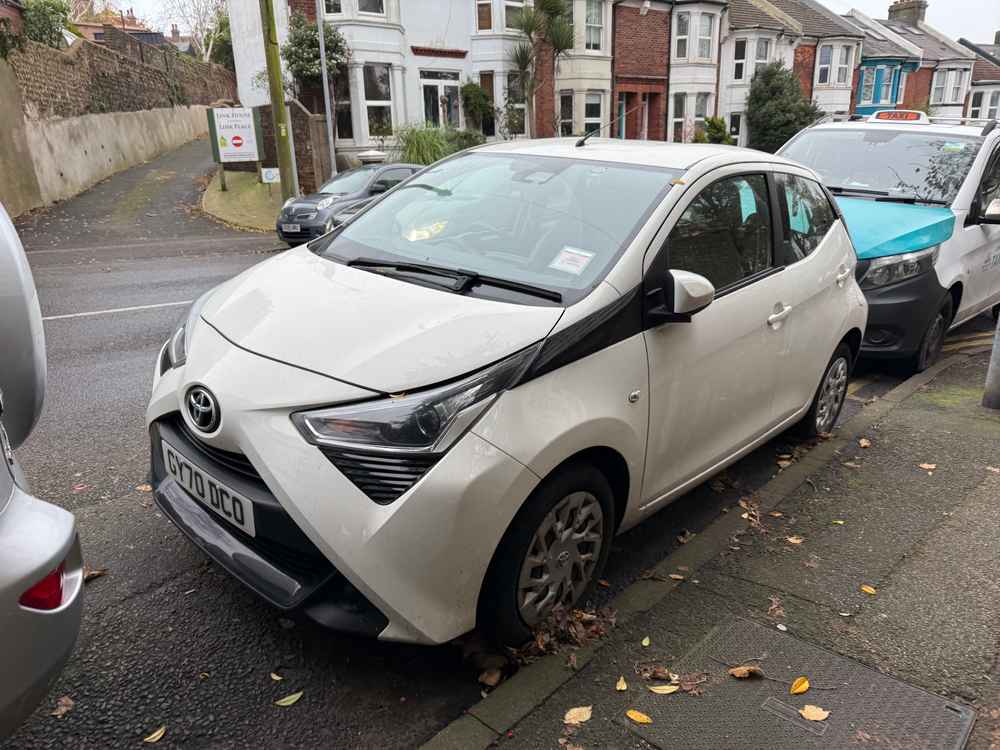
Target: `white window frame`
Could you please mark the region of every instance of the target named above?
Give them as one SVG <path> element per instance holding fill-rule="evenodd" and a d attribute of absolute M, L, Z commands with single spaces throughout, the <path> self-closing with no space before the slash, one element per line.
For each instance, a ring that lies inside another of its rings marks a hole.
<path fill-rule="evenodd" d="M 492 31 L 494 26 L 493 0 L 476 0 L 475 5 L 476 16 L 475 25 L 477 33 L 487 33 Z M 490 27 L 485 29 L 479 27 L 479 16 L 480 8 L 484 6 L 489 7 L 490 11 Z"/>
<path fill-rule="evenodd" d="M 675 35 L 673 55 L 675 59 L 682 60 L 688 60 L 691 25 L 691 12 L 677 13 L 674 26 Z M 687 26 L 686 34 L 680 34 L 680 22 L 683 17 Z M 681 42 L 683 42 L 684 48 L 684 54 L 680 53 Z"/>
<path fill-rule="evenodd" d="M 816 84 L 822 86 L 827 86 L 832 84 L 831 78 L 834 60 L 834 44 L 824 44 L 819 46 L 817 53 L 817 73 Z M 829 51 L 829 61 L 823 64 L 823 58 L 824 50 Z M 824 72 L 826 77 L 824 81 Z"/>
<path fill-rule="evenodd" d="M 876 67 L 865 66 L 861 71 L 859 86 L 861 92 L 860 105 L 869 105 L 874 104 L 874 87 Z"/>
<path fill-rule="evenodd" d="M 713 44 L 715 29 L 715 14 L 707 13 L 700 13 L 698 18 L 697 41 L 696 55 L 698 60 L 712 60 L 714 56 L 713 53 Z M 703 27 L 706 19 L 709 27 L 706 35 Z M 707 45 L 707 54 L 702 54 L 702 49 L 703 45 Z"/>
<path fill-rule="evenodd" d="M 894 68 L 887 66 L 879 66 L 879 69 L 883 71 L 881 89 L 878 93 L 878 104 L 884 104 L 893 105 L 892 94 L 892 87 L 894 75 Z"/>
<path fill-rule="evenodd" d="M 584 44 L 586 50 L 593 51 L 600 51 L 604 49 L 604 0 L 586 0 L 585 9 L 585 21 Z M 592 23 L 590 11 L 592 4 L 596 4 L 597 8 L 597 23 Z M 597 38 L 597 42 L 596 46 L 592 46 L 591 35 L 592 30 L 596 30 Z"/>
<path fill-rule="evenodd" d="M 386 0 L 374 0 L 380 3 L 382 9 L 378 11 L 367 11 L 361 9 L 361 3 L 364 0 L 358 0 L 358 11 L 359 15 L 379 16 L 383 18 L 386 14 L 385 4 L 386 6 Z"/>
<path fill-rule="evenodd" d="M 695 132 L 701 127 L 702 131 L 706 131 L 705 122 L 709 116 L 709 112 L 711 101 L 711 92 L 697 92 L 695 95 L 694 118 L 693 120 Z M 704 102 L 704 111 L 699 117 L 699 102 Z"/>
<path fill-rule="evenodd" d="M 743 81 L 745 77 L 748 47 L 749 45 L 747 38 L 739 38 L 734 40 L 733 53 L 733 81 Z M 742 57 L 738 57 L 738 44 L 743 43 L 743 53 Z"/>
<path fill-rule="evenodd" d="M 596 124 L 598 131 L 603 125 L 603 115 L 604 111 L 603 104 L 603 94 L 600 92 L 595 92 L 591 91 L 586 93 L 584 100 L 584 133 L 589 132 L 589 127 Z M 595 98 L 599 109 L 598 117 L 588 116 L 586 112 L 587 105 L 594 103 Z"/>
<path fill-rule="evenodd" d="M 990 94 L 989 101 L 987 107 L 987 119 L 996 119 L 1000 110 L 1000 90 L 994 89 Z"/>
<path fill-rule="evenodd" d="M 343 0 L 325 0 L 324 5 L 325 15 L 339 15 L 343 14 Z M 339 10 L 331 10 L 330 6 L 335 3 L 339 6 Z"/>
<path fill-rule="evenodd" d="M 729 135 L 736 140 L 737 145 L 739 145 L 742 132 L 742 125 L 744 120 L 742 112 L 731 112 L 729 118 Z M 733 119 L 737 118 L 737 124 L 734 131 Z"/>
<path fill-rule="evenodd" d="M 687 95 L 685 93 L 677 92 L 672 95 L 671 108 L 671 123 L 670 137 L 672 142 L 684 143 L 685 116 Z M 678 123 L 680 126 L 680 139 L 675 138 Z M 679 99 L 681 104 L 679 114 L 677 111 L 677 105 Z"/>
<path fill-rule="evenodd" d="M 389 100 L 369 100 L 367 97 L 368 93 L 367 88 L 364 84 L 364 76 L 362 76 L 362 82 L 363 88 L 362 93 L 365 98 L 365 120 L 369 133 L 369 137 L 372 137 L 372 133 L 370 111 L 371 107 L 388 107 L 389 111 L 389 123 L 391 128 L 395 129 L 392 101 L 393 91 L 391 63 L 373 62 L 364 63 L 364 67 L 386 66 L 389 70 L 388 84 L 389 86 Z"/>
<path fill-rule="evenodd" d="M 754 75 L 756 75 L 760 68 L 769 64 L 769 60 L 771 48 L 771 39 L 767 38 L 759 38 L 755 41 L 754 48 Z M 765 54 L 763 58 L 760 57 L 760 45 L 763 44 Z"/>
<path fill-rule="evenodd" d="M 518 29 L 508 25 L 508 13 L 509 9 L 514 8 L 523 12 L 525 5 L 525 0 L 503 0 L 503 26 L 506 31 L 518 31 Z"/>
<path fill-rule="evenodd" d="M 951 89 L 951 103 L 961 103 L 963 99 L 962 94 L 964 87 L 967 71 L 960 69 L 955 69 Z"/>
<path fill-rule="evenodd" d="M 836 67 L 837 68 L 836 85 L 849 85 L 853 82 L 851 72 L 853 65 L 853 55 L 854 49 L 853 45 L 845 44 L 840 45 L 839 55 Z"/>
<path fill-rule="evenodd" d="M 574 94 L 572 90 L 561 90 L 559 98 L 560 135 L 564 137 L 573 134 L 574 130 L 574 109 L 575 105 L 574 98 Z M 569 118 L 565 117 L 562 107 L 563 101 L 568 98 L 570 105 Z M 564 132 L 567 124 L 569 125 L 568 132 Z"/>
<path fill-rule="evenodd" d="M 941 104 L 944 100 L 945 95 L 947 88 L 949 73 L 950 71 L 946 69 L 935 70 L 932 82 L 931 99 L 931 104 Z"/>
<path fill-rule="evenodd" d="M 901 103 L 904 98 L 905 88 L 909 74 L 901 68 L 899 68 L 899 82 L 897 88 L 896 103 Z"/>
<path fill-rule="evenodd" d="M 983 107 L 983 101 L 987 99 L 987 92 L 983 91 L 978 92 L 973 92 L 970 98 L 968 117 L 976 119 L 980 117 Z M 978 96 L 979 102 L 975 102 Z"/>

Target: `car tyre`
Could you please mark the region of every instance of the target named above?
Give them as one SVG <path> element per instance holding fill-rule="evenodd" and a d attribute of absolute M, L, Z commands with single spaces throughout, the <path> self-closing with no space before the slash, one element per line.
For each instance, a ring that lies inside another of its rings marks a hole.
<path fill-rule="evenodd" d="M 930 323 L 921 341 L 920 347 L 910 362 L 911 368 L 915 373 L 922 372 L 933 365 L 940 359 L 943 349 L 945 338 L 953 317 L 953 302 L 950 293 L 946 298 Z"/>
<path fill-rule="evenodd" d="M 589 463 L 573 462 L 562 467 L 548 477 L 534 490 L 505 533 L 491 561 L 478 606 L 477 621 L 479 630 L 499 644 L 516 647 L 531 638 L 533 629 L 545 621 L 556 606 L 571 609 L 601 575 L 609 554 L 615 525 L 613 492 L 605 475 Z"/>
<path fill-rule="evenodd" d="M 847 396 L 847 389 L 855 357 L 849 345 L 843 342 L 838 346 L 827 365 L 808 412 L 797 427 L 798 434 L 804 438 L 811 438 L 831 432 L 836 423 Z"/>

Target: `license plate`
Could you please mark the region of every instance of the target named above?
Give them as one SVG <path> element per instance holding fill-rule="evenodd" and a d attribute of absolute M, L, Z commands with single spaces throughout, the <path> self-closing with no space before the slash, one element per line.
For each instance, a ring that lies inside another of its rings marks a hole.
<path fill-rule="evenodd" d="M 162 446 L 165 464 L 168 473 L 193 497 L 212 511 L 253 538 L 255 534 L 253 502 L 207 474 L 184 458 L 180 452 L 163 439 Z"/>
<path fill-rule="evenodd" d="M 290 233 L 298 233 L 302 230 L 300 224 L 282 224 L 282 231 Z"/>

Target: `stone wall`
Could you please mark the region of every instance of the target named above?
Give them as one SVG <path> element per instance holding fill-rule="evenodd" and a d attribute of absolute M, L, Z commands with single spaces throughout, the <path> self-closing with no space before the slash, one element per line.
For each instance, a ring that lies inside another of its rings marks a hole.
<path fill-rule="evenodd" d="M 626 95 L 626 138 L 638 138 L 641 133 L 640 106 L 643 93 L 648 97 L 649 117 L 647 124 L 647 138 L 651 140 L 666 140 L 668 72 L 670 45 L 670 13 L 653 9 L 643 15 L 639 8 L 620 5 L 614 7 L 614 85 L 611 120 L 619 116 L 618 103 L 620 94 Z M 618 135 L 618 126 L 611 128 L 611 136 Z"/>
<path fill-rule="evenodd" d="M 328 146 L 325 127 L 325 119 L 322 115 L 312 114 L 298 100 L 290 100 L 287 105 L 292 127 L 292 134 L 299 188 L 302 194 L 314 193 L 319 185 L 325 182 L 330 172 Z M 262 137 L 261 149 L 262 167 L 278 167 L 272 112 L 269 104 L 257 108 L 260 114 Z M 243 169 L 256 168 L 256 165 L 245 165 Z M 240 168 L 235 165 L 227 165 L 227 170 L 233 167 Z"/>

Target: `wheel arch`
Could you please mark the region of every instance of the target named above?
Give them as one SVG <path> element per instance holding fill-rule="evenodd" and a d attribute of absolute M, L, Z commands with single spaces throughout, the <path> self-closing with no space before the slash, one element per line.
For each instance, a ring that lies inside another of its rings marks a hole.
<path fill-rule="evenodd" d="M 952 298 L 953 306 L 952 314 L 954 318 L 958 313 L 964 291 L 964 285 L 962 281 L 957 281 L 952 284 L 948 291 Z"/>
<path fill-rule="evenodd" d="M 854 327 L 845 334 L 840 343 L 846 343 L 852 351 L 852 363 L 856 362 L 860 353 L 863 338 L 863 334 L 859 328 Z"/>

